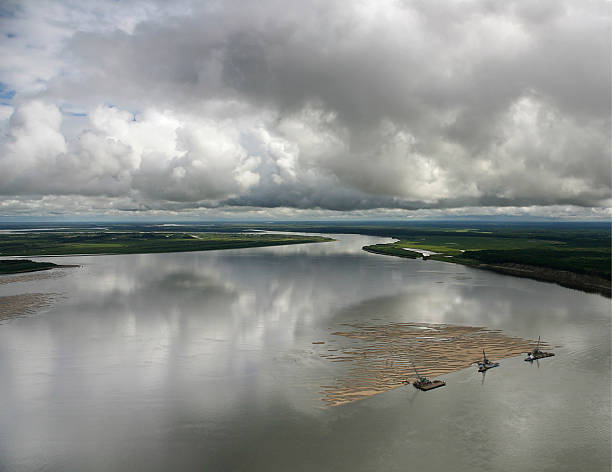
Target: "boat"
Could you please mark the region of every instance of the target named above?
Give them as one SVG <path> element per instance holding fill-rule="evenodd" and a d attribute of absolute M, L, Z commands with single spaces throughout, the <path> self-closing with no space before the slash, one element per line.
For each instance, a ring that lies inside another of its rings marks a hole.
<path fill-rule="evenodd" d="M 527 357 L 523 360 L 530 362 L 540 359 L 554 356 L 555 354 L 551 352 L 544 352 L 540 350 L 539 351 L 540 337 L 539 335 L 537 345 L 535 349 L 528 353 L 527 352 Z"/>
<path fill-rule="evenodd" d="M 417 376 L 417 380 L 412 383 L 414 387 L 422 391 L 426 391 L 441 387 L 446 385 L 445 381 L 437 380 L 431 380 L 426 377 L 420 375 L 413 363 L 413 368 Z M 404 383 L 409 384 L 410 382 L 406 380 Z"/>
<path fill-rule="evenodd" d="M 496 367 L 497 367 L 501 364 L 498 362 L 491 362 L 486 356 L 484 349 L 483 350 L 483 361 L 478 361 L 478 372 L 484 372 L 489 369 Z"/>

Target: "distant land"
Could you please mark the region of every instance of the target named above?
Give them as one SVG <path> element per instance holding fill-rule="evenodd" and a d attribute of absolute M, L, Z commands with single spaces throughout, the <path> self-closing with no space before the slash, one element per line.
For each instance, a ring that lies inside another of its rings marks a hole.
<path fill-rule="evenodd" d="M 50 256 L 61 255 L 126 254 L 199 251 L 246 248 L 331 241 L 331 239 L 318 236 L 309 236 L 285 234 L 248 234 L 243 232 L 237 233 L 184 232 L 152 230 L 144 227 L 126 229 L 114 227 L 103 228 L 71 227 L 72 228 L 34 229 L 30 231 L 14 231 L 0 233 L 0 256 Z"/>
<path fill-rule="evenodd" d="M 376 221 L 282 221 L 278 222 L 136 223 L 58 223 L 32 222 L 0 224 L 0 256 L 15 255 L 21 256 L 85 254 L 121 254 L 213 250 L 330 241 L 326 237 L 289 234 L 252 234 L 256 231 L 280 231 L 291 233 L 357 234 L 394 238 L 396 242 L 363 247 L 368 252 L 407 258 L 422 258 L 461 264 L 511 275 L 555 283 L 567 287 L 600 294 L 610 297 L 612 236 L 609 222 L 535 222 L 429 221 L 418 222 Z M 427 251 L 435 254 L 424 256 L 416 251 Z"/>

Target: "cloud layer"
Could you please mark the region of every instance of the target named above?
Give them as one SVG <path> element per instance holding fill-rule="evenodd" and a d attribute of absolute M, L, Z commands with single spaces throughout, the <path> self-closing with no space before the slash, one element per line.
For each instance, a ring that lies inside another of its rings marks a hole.
<path fill-rule="evenodd" d="M 43 199 L 59 212 L 181 211 L 185 213 L 279 208 L 279 215 L 287 216 L 287 209 L 361 211 L 380 209 L 451 211 L 463 208 L 509 207 L 580 208 L 591 215 L 611 206 L 610 125 L 610 23 L 608 2 L 510 1 L 403 1 L 353 2 L 307 1 L 292 5 L 272 0 L 248 4 L 232 0 L 219 2 L 128 2 L 8 2 L 0 12 L 1 43 L 0 88 L 0 194 L 4 196 L 3 214 L 35 213 Z"/>

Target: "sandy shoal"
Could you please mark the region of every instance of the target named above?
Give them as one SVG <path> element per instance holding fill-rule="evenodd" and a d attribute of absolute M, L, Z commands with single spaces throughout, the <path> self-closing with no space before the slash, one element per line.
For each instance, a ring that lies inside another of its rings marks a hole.
<path fill-rule="evenodd" d="M 374 324 L 354 323 L 344 325 L 348 330 L 331 333 L 353 341 L 350 347 L 340 348 L 337 354 L 327 351 L 320 355 L 332 362 L 346 362 L 351 364 L 344 378 L 337 379 L 335 384 L 322 386 L 323 401 L 328 405 L 335 406 L 375 395 L 403 385 L 404 381 L 413 382 L 416 378 L 413 362 L 421 375 L 432 378 L 465 368 L 482 359 L 482 350 L 485 350 L 488 358 L 493 361 L 522 354 L 531 350 L 536 346 L 536 341 L 508 336 L 497 330 L 491 330 L 481 327 L 457 326 L 440 324 L 396 323 Z M 540 343 L 540 348 L 547 348 L 546 343 Z"/>
<path fill-rule="evenodd" d="M 19 274 L 5 274 L 0 276 L 0 285 L 4 285 L 13 283 L 26 282 L 36 281 L 53 278 L 63 277 L 65 274 L 65 272 L 52 269 L 42 271 L 30 272 Z"/>
<path fill-rule="evenodd" d="M 43 308 L 51 306 L 51 305 L 58 294 L 50 293 L 26 293 L 28 294 L 23 294 L 0 297 L 0 320 L 5 320 L 10 318 L 28 315 L 32 314 Z"/>

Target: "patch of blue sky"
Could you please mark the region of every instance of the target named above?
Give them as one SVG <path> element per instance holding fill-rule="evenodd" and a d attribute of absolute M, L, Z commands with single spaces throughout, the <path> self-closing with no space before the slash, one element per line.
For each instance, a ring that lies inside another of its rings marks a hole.
<path fill-rule="evenodd" d="M 5 33 L 5 36 L 8 38 L 13 38 L 17 36 L 15 33 L 12 33 L 8 32 L 10 33 Z"/>
<path fill-rule="evenodd" d="M 8 87 L 7 84 L 0 82 L 0 99 L 5 100 L 11 100 L 14 96 L 16 92 Z"/>

